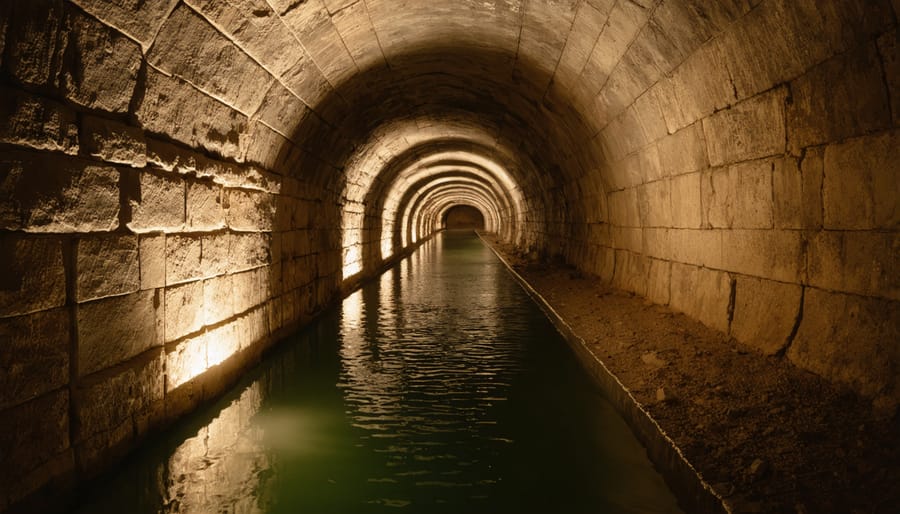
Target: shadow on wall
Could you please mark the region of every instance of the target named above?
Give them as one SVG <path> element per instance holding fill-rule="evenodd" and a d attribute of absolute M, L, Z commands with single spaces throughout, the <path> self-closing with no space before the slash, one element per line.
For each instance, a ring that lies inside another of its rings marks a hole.
<path fill-rule="evenodd" d="M 458 205 L 450 208 L 443 214 L 442 227 L 452 230 L 457 229 L 468 229 L 483 230 L 485 223 L 484 216 L 477 208 L 467 205 Z"/>

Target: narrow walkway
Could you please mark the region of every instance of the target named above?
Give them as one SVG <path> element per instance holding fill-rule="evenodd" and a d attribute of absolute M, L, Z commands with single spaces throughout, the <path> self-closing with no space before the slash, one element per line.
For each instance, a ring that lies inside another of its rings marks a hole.
<path fill-rule="evenodd" d="M 594 354 L 632 393 L 734 512 L 857 513 L 893 513 L 900 503 L 899 416 L 874 412 L 868 402 L 807 372 L 798 369 L 781 358 L 763 356 L 720 333 L 667 308 L 614 289 L 597 279 L 562 266 L 528 263 L 511 248 L 489 237 L 485 238 L 538 293 L 545 298 Z"/>

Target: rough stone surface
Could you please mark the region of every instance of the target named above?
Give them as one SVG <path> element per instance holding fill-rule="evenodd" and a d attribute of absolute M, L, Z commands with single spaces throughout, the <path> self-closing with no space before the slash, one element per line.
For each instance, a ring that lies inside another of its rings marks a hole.
<path fill-rule="evenodd" d="M 4 466 L 0 467 L 0 480 L 4 483 L 14 483 L 19 476 L 33 470 L 69 448 L 69 392 L 65 389 L 60 389 L 4 412 L 0 419 L 0 451 L 4 456 Z"/>
<path fill-rule="evenodd" d="M 742 342 L 759 350 L 765 355 L 773 355 L 783 350 L 788 342 L 800 310 L 802 288 L 798 285 L 738 276 L 735 285 L 735 296 L 733 320 L 730 327 L 732 336 Z M 765 324 L 759 321 L 766 320 Z"/>
<path fill-rule="evenodd" d="M 201 277 L 204 273 L 200 266 L 201 260 L 201 239 L 197 237 L 176 235 L 168 235 L 166 239 L 165 261 L 166 285 L 171 285 Z"/>
<path fill-rule="evenodd" d="M 105 299 L 78 305 L 77 310 L 78 338 L 78 374 L 82 376 L 116 365 L 162 343 L 163 331 L 163 310 L 162 299 L 156 291 L 142 291 L 133 294 Z"/>
<path fill-rule="evenodd" d="M 225 320 L 233 316 L 234 312 L 234 295 L 232 285 L 232 278 L 229 274 L 217 277 L 203 281 L 204 308 L 203 313 L 203 323 L 206 325 L 212 325 Z"/>
<path fill-rule="evenodd" d="M 58 62 L 61 52 L 57 36 L 61 28 L 63 17 L 63 2 L 59 0 L 36 0 L 32 2 L 17 2 L 12 5 L 8 32 L 5 39 L 5 50 L 4 65 L 18 80 L 27 84 L 38 85 L 52 84 L 56 81 L 58 70 Z"/>
<path fill-rule="evenodd" d="M 189 230 L 198 231 L 216 230 L 225 226 L 225 214 L 223 198 L 223 191 L 221 187 L 207 182 L 187 182 L 187 221 L 186 225 Z"/>
<path fill-rule="evenodd" d="M 202 252 L 200 266 L 206 276 L 220 275 L 232 270 L 233 257 L 231 245 L 232 237 L 231 233 L 220 233 L 216 234 L 202 236 L 201 245 Z"/>
<path fill-rule="evenodd" d="M 796 231 L 764 230 L 733 230 L 722 232 L 722 250 L 723 262 L 722 266 L 726 269 L 749 275 L 785 282 L 798 283 L 805 259 L 801 234 Z"/>
<path fill-rule="evenodd" d="M 671 267 L 671 294 L 669 305 L 674 309 L 685 313 L 699 320 L 710 327 L 724 332 L 728 332 L 729 320 L 728 312 L 731 293 L 731 280 L 728 274 L 721 272 L 693 266 L 673 263 Z"/>
<path fill-rule="evenodd" d="M 710 164 L 714 166 L 783 153 L 785 149 L 785 133 L 784 110 L 785 90 L 780 88 L 742 102 L 729 109 L 721 111 L 703 120 L 703 128 L 707 145 Z"/>
<path fill-rule="evenodd" d="M 0 141 L 7 143 L 39 149 L 58 151 L 70 154 L 78 153 L 78 129 L 74 112 L 59 103 L 7 87 L 0 87 Z"/>
<path fill-rule="evenodd" d="M 14 316 L 61 306 L 65 303 L 66 297 L 65 271 L 63 265 L 62 244 L 57 240 L 41 238 L 19 237 L 3 234 L 0 237 L 0 266 L 5 272 L 0 275 L 0 317 Z"/>
<path fill-rule="evenodd" d="M 127 164 L 133 167 L 142 168 L 147 164 L 146 149 L 146 143 L 143 133 L 139 128 L 133 127 L 117 122 L 92 116 L 85 116 L 82 120 L 82 150 L 93 156 L 98 157 L 108 162 Z"/>
<path fill-rule="evenodd" d="M 159 288 L 165 286 L 166 282 L 166 235 L 143 235 L 139 237 L 140 273 L 140 289 L 143 290 Z"/>
<path fill-rule="evenodd" d="M 71 56 L 64 61 L 61 78 L 66 97 L 75 103 L 88 108 L 120 113 L 127 112 L 136 84 L 142 58 L 140 46 L 128 38 L 66 4 L 66 22 L 68 34 L 66 52 Z"/>
<path fill-rule="evenodd" d="M 809 284 L 825 289 L 900 300 L 900 237 L 895 233 L 875 233 L 855 231 L 821 231 L 812 236 L 807 244 Z"/>
<path fill-rule="evenodd" d="M 127 223 L 127 227 L 134 232 L 140 233 L 160 231 L 169 232 L 177 232 L 183 230 L 185 223 L 185 184 L 182 178 L 148 172 L 141 172 L 127 183 L 125 192 L 131 209 L 131 220 Z"/>
<path fill-rule="evenodd" d="M 197 281 L 177 286 L 167 287 L 165 291 L 165 339 L 167 343 L 178 339 L 202 328 L 205 316 L 204 303 L 204 282 Z"/>
<path fill-rule="evenodd" d="M 671 200 L 672 226 L 682 228 L 700 228 L 702 224 L 702 210 L 701 173 L 693 173 L 674 177 L 671 181 Z"/>
<path fill-rule="evenodd" d="M 136 292 L 140 287 L 140 266 L 138 256 L 138 237 L 131 235 L 113 235 L 79 239 L 76 248 L 76 266 L 77 270 L 76 291 L 76 301 L 83 302 L 109 296 L 126 294 Z"/>
<path fill-rule="evenodd" d="M 208 368 L 207 359 L 207 334 L 201 334 L 194 337 L 191 337 L 179 342 L 172 348 L 167 349 L 165 356 L 166 362 L 166 389 L 170 397 L 172 392 L 200 374 Z"/>
<path fill-rule="evenodd" d="M 796 337 L 787 354 L 793 363 L 827 378 L 850 384 L 865 394 L 878 397 L 882 403 L 897 405 L 900 401 L 900 389 L 897 382 L 896 364 L 899 350 L 896 343 L 900 337 L 900 303 L 823 291 L 815 288 L 809 288 L 805 294 L 802 321 Z"/>
<path fill-rule="evenodd" d="M 707 166 L 707 158 L 706 145 L 701 123 L 696 123 L 682 129 L 675 133 L 661 139 L 658 143 L 659 157 L 666 175 L 678 175 L 700 170 Z"/>
<path fill-rule="evenodd" d="M 144 49 L 148 48 L 167 15 L 179 0 L 151 0 L 139 1 L 131 0 L 111 2 L 106 0 L 71 0 L 85 10 L 110 25 L 118 28 L 135 39 L 141 42 Z"/>
<path fill-rule="evenodd" d="M 119 203 L 119 173 L 117 169 L 67 157 L 16 152 L 0 152 L 0 228 L 8 230 L 23 230 L 29 232 L 52 232 L 56 233 L 106 231 L 115 229 L 118 225 Z"/>
<path fill-rule="evenodd" d="M 227 223 L 231 230 L 256 232 L 261 231 L 271 231 L 274 225 L 275 203 L 274 196 L 261 192 L 230 189 L 226 191 L 227 197 Z"/>
<path fill-rule="evenodd" d="M 67 384 L 69 377 L 69 316 L 65 309 L 56 309 L 13 318 L 0 319 L 0 366 L 4 371 L 0 376 L 0 410 L 26 402 Z"/>
<path fill-rule="evenodd" d="M 231 247 L 232 271 L 238 271 L 248 269 L 265 265 L 271 263 L 270 244 L 270 239 L 267 234 L 253 233 L 246 233 L 244 234 L 234 234 L 231 239 Z"/>
<path fill-rule="evenodd" d="M 762 160 L 737 164 L 721 169 L 716 169 L 703 173 L 701 184 L 704 226 L 714 228 L 748 228 L 761 229 L 773 227 L 772 178 L 774 170 L 782 161 Z"/>
<path fill-rule="evenodd" d="M 896 30 L 885 34 L 879 38 L 878 42 L 879 54 L 881 55 L 885 78 L 890 96 L 890 103 L 892 110 L 892 120 L 895 127 L 900 126 L 900 41 L 898 41 L 898 31 Z"/>

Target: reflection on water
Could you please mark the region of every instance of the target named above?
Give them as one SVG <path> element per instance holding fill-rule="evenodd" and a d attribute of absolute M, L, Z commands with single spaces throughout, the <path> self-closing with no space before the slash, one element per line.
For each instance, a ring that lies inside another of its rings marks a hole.
<path fill-rule="evenodd" d="M 446 233 L 429 242 L 389 272 L 347 298 L 342 306 L 288 343 L 216 405 L 198 413 L 140 452 L 100 486 L 85 493 L 79 512 L 282 512 L 287 513 L 426 512 L 679 512 L 673 498 L 627 428 L 586 377 L 548 321 L 491 254 L 472 234 Z"/>

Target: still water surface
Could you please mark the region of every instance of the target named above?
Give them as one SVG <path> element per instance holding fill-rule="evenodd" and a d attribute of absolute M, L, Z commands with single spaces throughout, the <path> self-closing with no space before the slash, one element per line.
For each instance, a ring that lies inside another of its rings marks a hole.
<path fill-rule="evenodd" d="M 394 268 L 344 300 L 342 305 L 284 344 L 215 405 L 199 411 L 141 451 L 83 497 L 79 513 L 191 512 L 352 513 L 408 512 L 413 513 L 680 513 L 673 497 L 628 428 L 582 370 L 548 320 L 474 234 L 447 232 L 434 238 Z"/>

